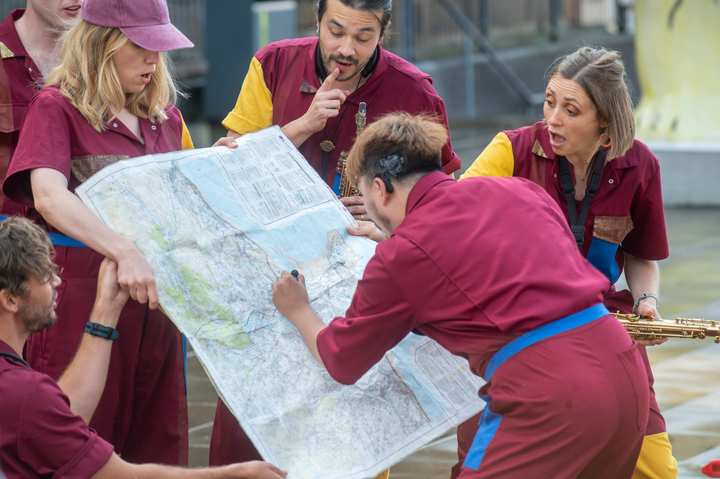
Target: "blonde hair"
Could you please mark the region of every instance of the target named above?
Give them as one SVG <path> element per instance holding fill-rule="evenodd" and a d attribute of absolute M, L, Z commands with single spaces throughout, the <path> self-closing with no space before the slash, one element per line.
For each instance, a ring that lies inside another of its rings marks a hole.
<path fill-rule="evenodd" d="M 612 142 L 607 155 L 607 161 L 623 156 L 633 145 L 635 134 L 635 125 L 631 100 L 629 93 L 627 76 L 619 52 L 589 47 L 582 47 L 573 53 L 558 59 L 550 74 L 550 79 L 554 76 L 573 81 L 582 87 L 597 109 L 598 113 L 598 121 L 608 123 L 601 136 L 601 143 Z"/>
<path fill-rule="evenodd" d="M 366 183 L 371 183 L 376 176 L 387 170 L 380 164 L 380 160 L 396 155 L 403 158 L 402 170 L 392 176 L 401 184 L 416 181 L 421 177 L 434 171 L 442 171 L 441 152 L 448 139 L 447 129 L 434 116 L 427 114 L 412 115 L 405 112 L 397 112 L 388 114 L 374 122 L 359 135 L 349 154 L 347 162 L 348 175 L 355 183 L 362 176 Z"/>
<path fill-rule="evenodd" d="M 149 119 L 153 122 L 162 122 L 168 118 L 165 110 L 169 102 L 175 103 L 178 93 L 172 74 L 172 65 L 166 52 L 160 52 L 160 61 L 147 86 L 140 93 L 126 94 L 122 91 L 119 78 L 112 60 L 114 54 L 130 40 L 120 29 L 100 26 L 81 20 L 63 36 L 60 63 L 51 71 L 46 80 L 46 86 L 58 85 L 62 93 L 98 133 L 108 128 L 106 124 L 124 108 L 138 117 Z"/>

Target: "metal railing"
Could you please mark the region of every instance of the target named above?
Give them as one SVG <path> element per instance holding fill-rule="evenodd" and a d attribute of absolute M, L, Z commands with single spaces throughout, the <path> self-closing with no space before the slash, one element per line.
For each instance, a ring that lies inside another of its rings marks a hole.
<path fill-rule="evenodd" d="M 610 32 L 627 30 L 626 20 L 633 0 L 395 0 L 390 34 L 384 43 L 385 47 L 411 61 L 416 61 L 453 56 L 468 56 L 477 51 L 487 54 L 493 66 L 513 87 L 526 102 L 531 103 L 534 99 L 531 92 L 522 86 L 494 54 L 494 50 L 515 46 L 555 41 L 569 30 L 601 27 Z M 173 52 L 179 77 L 185 79 L 199 77 L 208 71 L 205 48 L 206 12 L 206 0 L 168 0 L 171 20 L 195 45 L 194 49 Z M 298 30 L 302 36 L 315 35 L 315 0 L 298 0 Z M 0 16 L 4 17 L 14 8 L 24 7 L 26 0 L 0 0 Z"/>
<path fill-rule="evenodd" d="M 602 27 L 612 33 L 626 30 L 625 18 L 627 10 L 631 8 L 631 0 L 452 0 L 459 10 L 471 21 L 494 48 L 498 49 L 557 40 L 570 30 Z M 461 54 L 465 35 L 443 5 L 437 0 L 394 0 L 391 31 L 395 32 L 384 45 L 389 49 L 412 61 L 418 61 Z M 315 34 L 314 0 L 299 0 L 298 14 L 299 30 L 305 36 Z"/>

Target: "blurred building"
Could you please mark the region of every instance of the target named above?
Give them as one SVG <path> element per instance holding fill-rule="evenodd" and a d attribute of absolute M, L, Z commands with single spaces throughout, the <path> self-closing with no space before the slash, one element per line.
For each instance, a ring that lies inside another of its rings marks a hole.
<path fill-rule="evenodd" d="M 542 92 L 544 70 L 556 56 L 582 43 L 621 43 L 621 50 L 632 59 L 632 36 L 623 32 L 632 31 L 632 7 L 626 5 L 630 0 L 449 0 L 487 42 L 498 60 L 507 65 L 517 78 L 509 79 L 488 60 L 488 50 L 476 42 L 449 12 L 441 0 L 395 0 L 391 29 L 384 46 L 391 51 L 417 64 L 435 78 L 435 86 L 446 101 L 450 118 L 490 118 L 502 115 L 533 114 L 532 102 L 518 91 L 518 81 L 527 86 L 527 92 Z M 168 0 L 171 18 L 174 24 L 192 40 L 196 48 L 173 52 L 177 73 L 190 97 L 182 106 L 187 120 L 201 119 L 217 123 L 232 108 L 254 51 L 272 41 L 295 36 L 316 35 L 315 0 L 250 1 L 244 0 Z M 5 16 L 14 8 L 24 7 L 26 0 L 0 0 L 0 15 Z"/>

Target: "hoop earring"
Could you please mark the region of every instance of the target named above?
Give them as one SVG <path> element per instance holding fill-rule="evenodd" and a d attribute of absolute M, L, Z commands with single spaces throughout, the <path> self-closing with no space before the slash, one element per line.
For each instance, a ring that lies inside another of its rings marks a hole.
<path fill-rule="evenodd" d="M 612 143 L 612 139 L 610 135 L 604 132 L 604 133 L 601 134 L 599 138 L 599 143 L 600 143 L 602 147 L 609 148 L 611 147 Z M 607 144 L 603 143 L 603 137 L 606 136 L 607 134 L 607 139 L 608 143 Z"/>

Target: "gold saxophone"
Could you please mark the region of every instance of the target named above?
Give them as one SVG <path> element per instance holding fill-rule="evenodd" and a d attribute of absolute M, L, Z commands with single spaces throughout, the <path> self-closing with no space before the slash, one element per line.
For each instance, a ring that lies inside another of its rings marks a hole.
<path fill-rule="evenodd" d="M 649 316 L 630 314 L 612 313 L 620 322 L 625 328 L 634 340 L 649 340 L 663 338 L 677 338 L 704 339 L 708 336 L 715 337 L 715 343 L 720 343 L 720 321 L 691 318 L 677 318 L 674 320 L 654 320 Z"/>
<path fill-rule="evenodd" d="M 337 166 L 337 173 L 340 174 L 340 181 L 339 188 L 341 197 L 355 196 L 359 196 L 359 191 L 352 183 L 348 177 L 347 172 L 347 161 L 349 152 L 343 151 L 340 155 Z M 365 126 L 367 117 L 366 114 L 366 103 L 362 101 L 359 105 L 359 112 L 355 115 L 356 129 L 356 137 L 362 132 Z"/>

